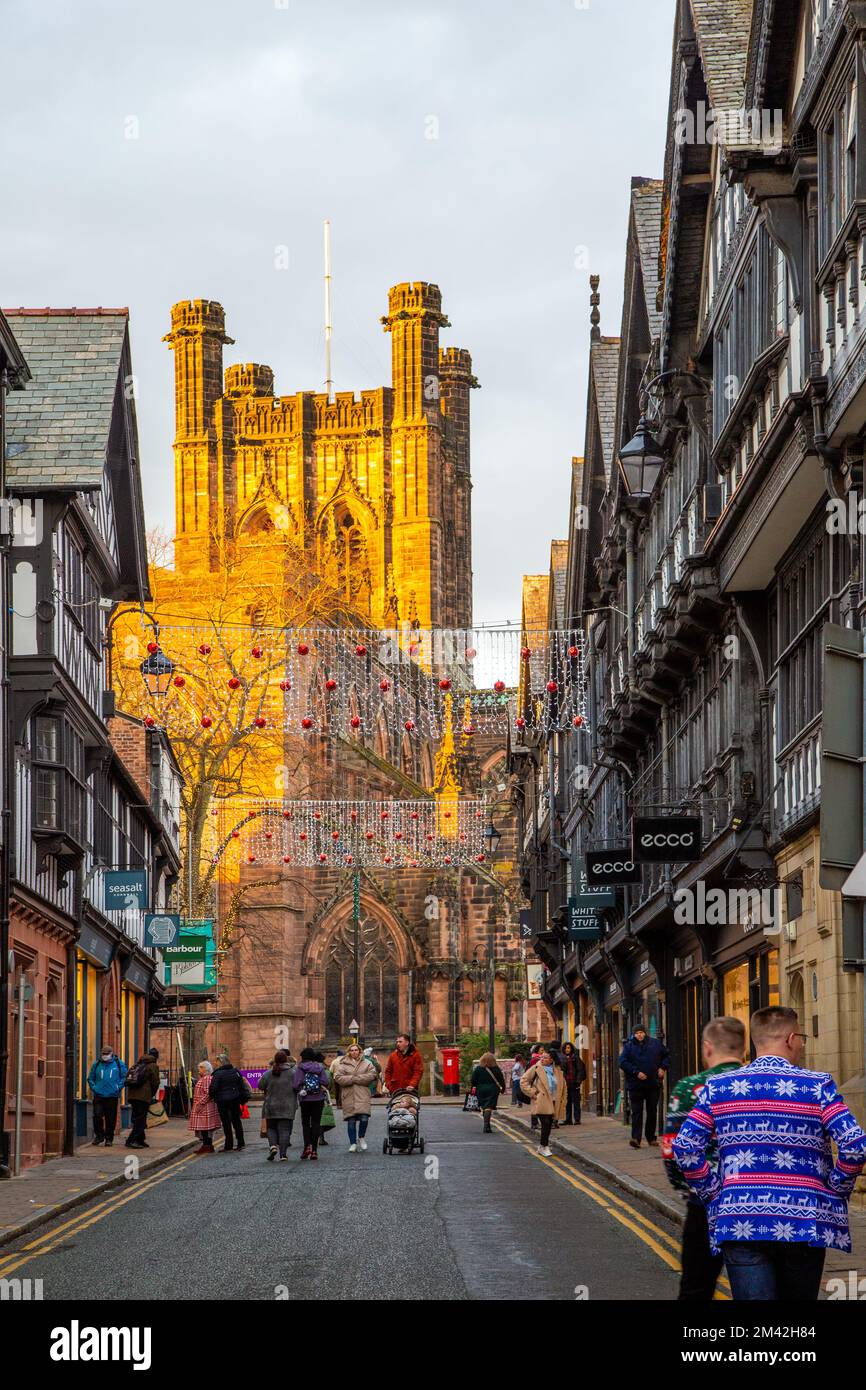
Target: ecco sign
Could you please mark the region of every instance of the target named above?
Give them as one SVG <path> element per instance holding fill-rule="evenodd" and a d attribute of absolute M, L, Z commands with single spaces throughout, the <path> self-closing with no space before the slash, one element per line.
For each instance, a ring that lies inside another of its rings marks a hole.
<path fill-rule="evenodd" d="M 641 882 L 641 871 L 627 847 L 598 851 L 587 851 L 585 858 L 587 884 L 591 886 L 606 886 Z"/>
<path fill-rule="evenodd" d="M 672 817 L 658 818 L 634 817 L 632 829 L 632 854 L 636 863 L 669 863 L 697 861 L 701 856 L 701 820 L 696 817 Z"/>

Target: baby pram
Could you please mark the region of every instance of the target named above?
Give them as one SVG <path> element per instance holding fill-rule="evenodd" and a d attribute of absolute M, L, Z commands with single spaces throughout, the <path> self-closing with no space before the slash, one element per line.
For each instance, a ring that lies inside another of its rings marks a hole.
<path fill-rule="evenodd" d="M 426 1141 L 420 1135 L 419 1123 L 420 1111 L 420 1100 L 416 1092 L 408 1090 L 402 1090 L 390 1095 L 386 1112 L 387 1135 L 383 1141 L 383 1153 L 391 1154 L 395 1151 L 409 1153 L 416 1147 L 423 1155 Z"/>

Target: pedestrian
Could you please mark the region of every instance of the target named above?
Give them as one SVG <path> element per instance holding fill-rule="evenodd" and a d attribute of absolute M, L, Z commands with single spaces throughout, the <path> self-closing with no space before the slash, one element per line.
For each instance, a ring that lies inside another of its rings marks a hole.
<path fill-rule="evenodd" d="M 476 1094 L 483 1117 L 483 1133 L 492 1133 L 491 1119 L 492 1111 L 496 1108 L 499 1097 L 504 1093 L 506 1088 L 504 1076 L 493 1054 L 488 1051 L 480 1057 L 473 1070 L 470 1080 L 470 1088 Z"/>
<path fill-rule="evenodd" d="M 529 1065 L 530 1069 L 537 1064 L 540 1059 L 543 1044 L 539 1041 L 532 1045 L 530 1052 Z M 531 1119 L 530 1123 L 532 1129 L 538 1129 L 539 1121 L 537 1114 L 531 1113 Z"/>
<path fill-rule="evenodd" d="M 381 1063 L 374 1051 L 372 1047 L 366 1047 L 363 1051 L 363 1056 L 370 1061 L 374 1068 L 376 1074 L 370 1088 L 371 1096 L 375 1096 L 380 1093 L 382 1072 L 382 1068 Z"/>
<path fill-rule="evenodd" d="M 631 1119 L 631 1147 L 637 1149 L 641 1147 L 642 1130 L 644 1126 L 643 1113 L 645 1108 L 645 1136 L 649 1146 L 657 1146 L 658 1107 L 661 1082 L 670 1063 L 670 1054 L 665 1044 L 658 1039 L 648 1036 L 646 1028 L 639 1024 L 623 1046 L 618 1065 L 624 1074 Z"/>
<path fill-rule="evenodd" d="M 316 1059 L 316 1054 L 313 1049 L 307 1047 L 301 1050 L 300 1061 L 293 1074 L 293 1086 L 297 1094 L 300 1107 L 304 1145 L 301 1160 L 317 1160 L 320 1137 L 320 1122 L 326 1099 L 329 1080 L 328 1072 L 322 1063 Z"/>
<path fill-rule="evenodd" d="M 87 1085 L 93 1095 L 93 1123 L 94 1133 L 92 1144 L 110 1146 L 114 1143 L 119 1098 L 123 1089 L 128 1071 L 127 1065 L 116 1055 L 111 1047 L 103 1047 L 98 1060 L 94 1061 L 88 1074 Z"/>
<path fill-rule="evenodd" d="M 561 1118 L 565 1113 L 567 1095 L 564 1075 L 553 1046 L 541 1046 L 538 1061 L 527 1070 L 520 1082 L 522 1093 L 531 1100 L 533 1117 L 537 1119 L 540 1130 L 540 1140 L 539 1153 L 545 1157 L 550 1157 L 549 1138 L 554 1121 Z"/>
<path fill-rule="evenodd" d="M 567 1091 L 567 1099 L 564 1125 L 581 1125 L 581 1088 L 587 1074 L 585 1065 L 573 1042 L 565 1042 L 562 1053 L 562 1065 Z"/>
<path fill-rule="evenodd" d="M 511 1106 L 521 1107 L 525 1102 L 520 1086 L 520 1081 L 526 1070 L 526 1066 L 525 1059 L 522 1054 L 517 1054 L 514 1059 L 511 1074 L 511 1085 L 512 1091 Z"/>
<path fill-rule="evenodd" d="M 211 1096 L 214 1073 L 213 1065 L 208 1061 L 204 1060 L 198 1064 L 198 1078 L 195 1084 L 188 1125 L 189 1129 L 195 1132 L 200 1141 L 200 1147 L 193 1152 L 201 1155 L 214 1153 L 213 1134 L 220 1124 L 220 1113 Z"/>
<path fill-rule="evenodd" d="M 132 1113 L 132 1125 L 130 1134 L 125 1142 L 126 1146 L 133 1148 L 149 1147 L 145 1138 L 147 1116 L 150 1105 L 160 1086 L 160 1073 L 155 1061 L 149 1052 L 142 1055 L 126 1075 L 127 1094 Z"/>
<path fill-rule="evenodd" d="M 287 1148 L 291 1146 L 291 1135 L 298 1102 L 293 1083 L 293 1068 L 290 1056 L 285 1050 L 278 1050 L 269 1069 L 263 1074 L 258 1083 L 258 1088 L 265 1096 L 262 1111 L 262 1118 L 266 1125 L 269 1148 L 267 1159 L 272 1162 L 279 1154 L 280 1161 L 287 1161 Z"/>
<path fill-rule="evenodd" d="M 385 1071 L 385 1088 L 391 1094 L 401 1090 L 418 1090 L 423 1072 L 423 1059 L 407 1033 L 402 1033 L 397 1036 L 395 1049 L 389 1056 Z"/>
<path fill-rule="evenodd" d="M 352 1043 L 343 1056 L 337 1058 L 334 1065 L 334 1079 L 340 1088 L 340 1103 L 344 1120 L 348 1126 L 349 1152 L 366 1151 L 368 1146 L 365 1137 L 371 1112 L 371 1085 L 375 1085 L 377 1079 L 375 1067 L 370 1059 L 364 1055 L 358 1043 Z"/>
<path fill-rule="evenodd" d="M 673 1141 L 673 1156 L 694 1193 L 710 1208 L 712 1250 L 722 1253 L 735 1301 L 815 1301 L 819 1295 L 826 1249 L 851 1250 L 847 1203 L 857 1178 L 866 1164 L 866 1134 L 850 1113 L 830 1074 L 800 1067 L 807 1038 L 793 1009 L 771 1005 L 752 1014 L 749 1031 L 757 1057 L 745 1067 L 709 1079 Z M 711 1168 L 707 1155 L 714 1140 L 718 1144 L 719 1166 Z"/>
<path fill-rule="evenodd" d="M 213 1074 L 210 1090 L 211 1098 L 217 1106 L 225 1137 L 224 1152 L 231 1152 L 235 1146 L 240 1150 L 246 1146 L 241 1111 L 241 1107 L 251 1094 L 251 1089 L 243 1076 L 231 1063 L 227 1054 L 223 1053 L 217 1057 L 218 1065 Z"/>
<path fill-rule="evenodd" d="M 682 1237 L 681 1269 L 679 1301 L 712 1302 L 724 1258 L 711 1250 L 707 1212 L 703 1202 L 691 1190 L 673 1157 L 673 1141 L 688 1113 L 692 1110 L 709 1077 L 742 1068 L 745 1049 L 745 1026 L 735 1017 L 718 1016 L 703 1028 L 702 1047 L 704 1070 L 680 1080 L 671 1093 L 662 1140 L 662 1155 L 665 1168 L 672 1185 L 686 1197 L 686 1214 Z M 716 1156 L 714 1145 L 708 1153 L 708 1161 L 713 1162 Z"/>

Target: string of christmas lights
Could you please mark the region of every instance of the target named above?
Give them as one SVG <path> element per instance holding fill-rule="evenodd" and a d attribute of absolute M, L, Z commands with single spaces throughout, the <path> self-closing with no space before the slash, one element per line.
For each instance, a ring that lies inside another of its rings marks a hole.
<path fill-rule="evenodd" d="M 203 623 L 129 629 L 121 641 L 114 682 L 121 687 L 124 709 L 133 713 L 147 705 L 146 720 L 188 735 L 197 723 L 207 732 L 220 720 L 243 721 L 248 715 L 251 728 L 279 728 L 289 734 L 372 740 L 380 729 L 391 737 L 415 736 L 439 743 L 453 707 L 456 732 L 469 739 L 475 734 L 511 732 L 518 741 L 528 729 L 552 732 L 587 727 L 587 685 L 582 634 L 571 630 L 524 631 L 505 629 L 436 630 L 280 629 Z"/>
<path fill-rule="evenodd" d="M 487 862 L 484 835 L 489 817 L 485 799 L 361 800 L 273 800 L 254 798 L 232 798 L 212 808 L 212 862 L 227 867 L 232 863 L 271 867 L 320 868 L 334 867 L 406 869 L 458 866 Z"/>

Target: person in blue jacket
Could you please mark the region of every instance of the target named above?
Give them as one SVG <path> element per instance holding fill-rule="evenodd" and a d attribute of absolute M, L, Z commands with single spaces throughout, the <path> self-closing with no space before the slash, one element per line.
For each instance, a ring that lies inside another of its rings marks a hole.
<path fill-rule="evenodd" d="M 620 1055 L 618 1065 L 624 1074 L 631 1118 L 631 1133 L 630 1146 L 640 1148 L 645 1113 L 645 1134 L 648 1145 L 657 1146 L 658 1105 L 661 1083 L 670 1064 L 670 1054 L 665 1044 L 658 1039 L 648 1036 L 646 1029 L 640 1024 L 627 1040 Z"/>
<path fill-rule="evenodd" d="M 128 1067 L 109 1047 L 103 1047 L 99 1059 L 92 1064 L 86 1081 L 93 1097 L 93 1116 L 94 1136 L 91 1144 L 110 1146 L 114 1143 L 119 1098 L 125 1083 Z"/>

